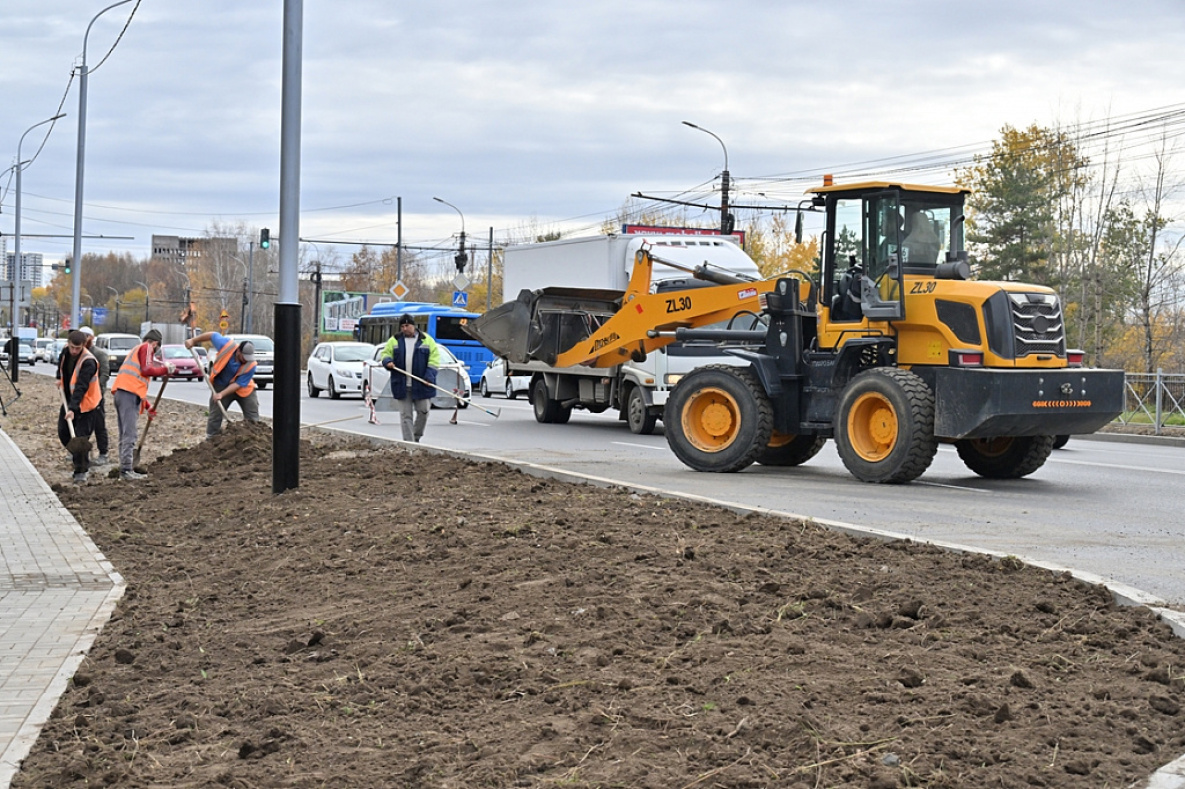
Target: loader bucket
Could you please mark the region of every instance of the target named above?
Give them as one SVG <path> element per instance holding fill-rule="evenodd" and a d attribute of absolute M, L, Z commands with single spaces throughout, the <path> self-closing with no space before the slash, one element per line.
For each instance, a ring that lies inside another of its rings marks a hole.
<path fill-rule="evenodd" d="M 513 363 L 520 364 L 537 361 L 552 365 L 558 355 L 586 339 L 619 310 L 623 292 L 612 290 L 565 288 L 548 288 L 534 291 L 522 290 L 517 299 L 490 311 L 466 324 L 465 330 L 497 355 L 504 356 Z"/>

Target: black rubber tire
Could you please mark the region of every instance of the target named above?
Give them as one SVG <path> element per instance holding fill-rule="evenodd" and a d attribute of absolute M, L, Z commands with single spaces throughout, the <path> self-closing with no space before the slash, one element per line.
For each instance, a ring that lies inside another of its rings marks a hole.
<path fill-rule="evenodd" d="M 505 396 L 507 400 L 512 400 L 516 399 L 517 395 L 513 387 L 513 384 L 509 377 L 508 377 L 506 381 L 505 388 Z"/>
<path fill-rule="evenodd" d="M 1053 449 L 1060 449 L 1067 445 L 1071 435 L 1065 434 L 1055 436 L 1053 445 Z"/>
<path fill-rule="evenodd" d="M 330 399 L 340 399 L 340 392 L 336 389 L 332 375 L 327 378 L 327 389 Z"/>
<path fill-rule="evenodd" d="M 773 433 L 773 408 L 758 378 L 750 369 L 726 365 L 709 365 L 695 370 L 683 378 L 671 394 L 665 407 L 665 434 L 671 450 L 682 463 L 697 471 L 728 473 L 739 471 L 749 466 L 769 443 Z"/>
<path fill-rule="evenodd" d="M 933 435 L 934 395 L 922 379 L 912 372 L 892 367 L 882 367 L 865 371 L 854 377 L 840 395 L 834 427 L 838 453 L 845 466 L 856 478 L 866 482 L 895 484 L 912 481 L 925 472 L 937 452 L 937 441 Z"/>
<path fill-rule="evenodd" d="M 260 381 L 257 385 L 260 390 L 266 390 L 268 385 L 268 382 L 264 382 Z"/>
<path fill-rule="evenodd" d="M 770 443 L 758 453 L 755 462 L 761 465 L 789 467 L 801 465 L 815 456 L 826 443 L 826 438 L 818 436 L 804 435 L 784 435 L 775 431 Z"/>
<path fill-rule="evenodd" d="M 486 378 L 482 378 L 479 385 L 480 393 L 483 398 L 490 398 L 490 392 Z"/>
<path fill-rule="evenodd" d="M 317 388 L 314 384 L 312 376 L 310 372 L 307 378 L 307 389 L 310 398 L 318 398 L 320 394 L 321 390 Z"/>
<path fill-rule="evenodd" d="M 551 423 L 562 424 L 567 422 L 571 412 L 570 408 L 565 409 L 560 405 L 559 401 L 551 399 L 548 395 L 545 379 L 541 376 L 533 380 L 531 400 L 536 421 L 540 423 Z"/>
<path fill-rule="evenodd" d="M 1017 479 L 1033 473 L 1043 465 L 1053 450 L 1054 436 L 1030 436 L 1026 437 L 1004 437 L 981 439 L 965 439 L 954 442 L 960 458 L 969 469 L 982 477 L 994 479 Z"/>
<path fill-rule="evenodd" d="M 631 432 L 638 435 L 651 435 L 654 431 L 657 420 L 657 414 L 651 412 L 648 408 L 640 388 L 634 385 L 627 396 L 626 417 L 627 424 Z"/>

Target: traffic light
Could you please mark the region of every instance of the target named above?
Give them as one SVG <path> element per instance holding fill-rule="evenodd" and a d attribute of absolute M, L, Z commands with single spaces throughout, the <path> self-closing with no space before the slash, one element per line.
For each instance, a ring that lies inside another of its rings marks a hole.
<path fill-rule="evenodd" d="M 65 274 L 69 275 L 71 272 L 71 262 L 65 261 L 63 268 Z"/>
<path fill-rule="evenodd" d="M 270 231 L 267 227 L 260 230 L 259 245 L 261 249 L 268 249 L 270 246 Z"/>

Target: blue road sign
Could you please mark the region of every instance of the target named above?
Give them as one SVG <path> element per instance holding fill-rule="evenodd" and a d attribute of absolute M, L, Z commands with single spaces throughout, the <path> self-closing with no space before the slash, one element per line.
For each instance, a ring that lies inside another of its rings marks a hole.
<path fill-rule="evenodd" d="M 468 305 L 468 293 L 465 291 L 461 291 L 454 291 L 452 301 L 452 307 L 466 309 Z"/>

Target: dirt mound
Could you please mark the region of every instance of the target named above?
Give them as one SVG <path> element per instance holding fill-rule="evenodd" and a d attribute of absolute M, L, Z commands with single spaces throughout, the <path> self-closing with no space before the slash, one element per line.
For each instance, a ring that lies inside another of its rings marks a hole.
<path fill-rule="evenodd" d="M 267 462 L 240 463 L 219 445 L 254 447 L 252 437 L 226 436 L 159 460 L 144 482 L 65 486 L 60 496 L 129 583 L 127 594 L 68 689 L 13 786 L 348 787 L 861 787 L 1127 787 L 1185 752 L 1185 644 L 1144 609 L 1116 609 L 1105 590 L 1019 563 L 952 554 L 923 545 L 855 539 L 807 524 L 528 476 L 505 466 L 349 442 L 308 443 L 299 489 L 272 496 Z M 190 442 L 205 421 L 197 410 L 161 435 Z M 16 437 L 32 448 L 53 429 L 49 421 Z M 39 456 L 61 465 L 61 448 Z"/>

